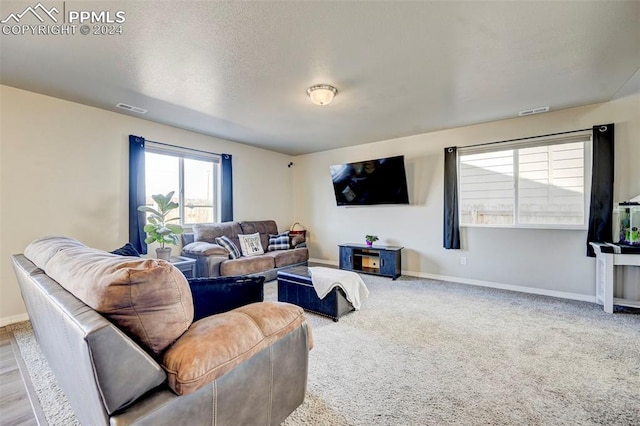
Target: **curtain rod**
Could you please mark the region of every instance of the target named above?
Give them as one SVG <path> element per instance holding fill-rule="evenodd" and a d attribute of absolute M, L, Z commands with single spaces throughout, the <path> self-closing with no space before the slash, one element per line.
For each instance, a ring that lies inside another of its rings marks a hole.
<path fill-rule="evenodd" d="M 482 146 L 512 142 L 538 138 L 555 136 L 560 135 L 574 133 L 582 132 L 592 130 L 590 127 L 585 129 L 581 129 L 562 132 L 548 134 L 535 136 L 511 139 L 507 140 L 490 142 L 471 145 L 461 147 L 459 148 L 463 149 Z"/>
<path fill-rule="evenodd" d="M 229 154 L 211 152 L 197 149 L 184 147 L 155 141 L 149 140 L 144 140 L 147 142 L 164 146 L 181 149 L 189 151 L 197 152 L 207 154 L 223 156 L 228 156 Z"/>

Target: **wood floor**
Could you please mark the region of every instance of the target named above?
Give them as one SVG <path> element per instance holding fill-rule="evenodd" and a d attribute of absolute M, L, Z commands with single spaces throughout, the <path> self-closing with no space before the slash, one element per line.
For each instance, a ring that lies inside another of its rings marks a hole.
<path fill-rule="evenodd" d="M 6 327 L 0 327 L 0 426 L 29 425 L 39 425 L 33 410 L 27 393 L 27 389 L 21 375 L 19 368 L 19 361 L 13 352 L 17 349 L 16 345 Z"/>

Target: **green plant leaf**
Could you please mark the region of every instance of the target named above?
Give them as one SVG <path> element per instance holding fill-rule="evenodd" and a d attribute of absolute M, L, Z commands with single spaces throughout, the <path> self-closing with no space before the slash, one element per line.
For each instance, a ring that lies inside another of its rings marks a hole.
<path fill-rule="evenodd" d="M 162 214 L 155 209 L 151 207 L 144 205 L 146 206 L 140 206 L 138 207 L 138 211 L 150 213 L 160 216 Z"/>
<path fill-rule="evenodd" d="M 183 230 L 182 226 L 174 224 L 166 224 L 166 227 L 172 231 L 170 232 L 176 233 L 174 234 L 179 234 L 183 233 L 184 230 Z"/>
<path fill-rule="evenodd" d="M 179 207 L 178 203 L 171 201 L 175 191 L 171 191 L 165 195 L 161 194 L 153 194 L 152 198 L 158 206 L 155 208 L 145 205 L 138 207 L 138 210 L 147 213 L 147 224 L 143 227 L 148 236 L 144 241 L 148 244 L 155 241 L 159 243 L 162 248 L 164 248 L 165 243 L 174 244 L 179 244 L 178 234 L 182 234 L 185 230 L 178 224 L 170 224 L 167 222 L 178 221 L 179 218 L 166 219 L 167 215 L 173 210 Z"/>
<path fill-rule="evenodd" d="M 171 229 L 166 226 L 162 226 L 157 229 L 156 232 L 162 235 L 166 235 L 171 233 L 172 232 Z"/>

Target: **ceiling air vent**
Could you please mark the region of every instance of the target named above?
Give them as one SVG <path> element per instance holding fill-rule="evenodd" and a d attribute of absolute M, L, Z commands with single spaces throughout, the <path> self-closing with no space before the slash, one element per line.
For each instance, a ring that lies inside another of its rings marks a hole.
<path fill-rule="evenodd" d="M 117 103 L 116 107 L 141 114 L 145 114 L 149 111 L 148 110 L 133 106 L 123 103 Z"/>
<path fill-rule="evenodd" d="M 528 110 L 521 111 L 517 114 L 520 116 L 524 116 L 548 112 L 550 108 L 549 106 L 544 106 L 546 107 L 540 107 Z"/>

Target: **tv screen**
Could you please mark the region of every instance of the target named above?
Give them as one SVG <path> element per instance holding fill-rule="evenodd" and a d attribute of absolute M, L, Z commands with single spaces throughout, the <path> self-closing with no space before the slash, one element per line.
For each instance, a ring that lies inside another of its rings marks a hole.
<path fill-rule="evenodd" d="M 404 156 L 391 157 L 331 166 L 331 174 L 336 200 L 338 206 L 353 205 L 398 204 L 409 204 L 408 194 L 404 161 Z"/>

